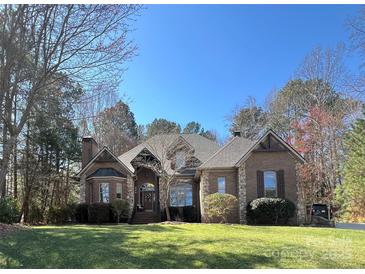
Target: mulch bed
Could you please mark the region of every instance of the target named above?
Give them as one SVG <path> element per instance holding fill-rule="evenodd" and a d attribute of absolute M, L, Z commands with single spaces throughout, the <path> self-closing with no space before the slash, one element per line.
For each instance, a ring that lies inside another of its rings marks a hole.
<path fill-rule="evenodd" d="M 18 224 L 14 224 L 10 225 L 11 224 L 6 224 L 0 223 L 0 237 L 4 236 L 17 231 L 20 230 L 29 229 L 29 227 L 27 226 L 22 225 Z"/>

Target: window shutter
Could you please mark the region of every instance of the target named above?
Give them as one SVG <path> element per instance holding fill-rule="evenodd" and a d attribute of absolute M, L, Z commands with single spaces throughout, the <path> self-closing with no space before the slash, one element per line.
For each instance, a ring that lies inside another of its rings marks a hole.
<path fill-rule="evenodd" d="M 263 197 L 264 197 L 264 178 L 263 171 L 257 171 L 257 194 L 258 198 Z"/>
<path fill-rule="evenodd" d="M 281 198 L 285 198 L 285 189 L 284 174 L 284 170 L 278 170 L 277 173 L 277 189 L 278 197 Z"/>

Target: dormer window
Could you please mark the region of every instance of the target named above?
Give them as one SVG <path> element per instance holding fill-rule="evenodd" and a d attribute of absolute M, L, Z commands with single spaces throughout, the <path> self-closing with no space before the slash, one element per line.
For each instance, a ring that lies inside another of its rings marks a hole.
<path fill-rule="evenodd" d="M 183 151 L 179 151 L 176 153 L 175 160 L 175 167 L 176 169 L 180 169 L 184 167 L 185 165 L 185 153 Z"/>

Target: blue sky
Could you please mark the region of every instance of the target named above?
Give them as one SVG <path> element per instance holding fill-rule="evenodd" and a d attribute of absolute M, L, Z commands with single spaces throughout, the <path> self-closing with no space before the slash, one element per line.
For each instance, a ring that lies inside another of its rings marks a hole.
<path fill-rule="evenodd" d="M 135 29 L 130 36 L 138 46 L 138 55 L 128 65 L 128 70 L 120 87 L 120 93 L 125 94 L 131 101 L 131 108 L 139 125 L 149 123 L 155 118 L 165 118 L 179 123 L 183 126 L 188 122 L 194 120 L 199 122 L 207 129 L 216 129 L 222 139 L 228 136 L 227 122 L 225 118 L 238 105 L 242 105 L 248 96 L 254 96 L 259 104 L 263 104 L 266 95 L 275 88 L 281 88 L 293 75 L 305 56 L 316 46 L 334 47 L 341 42 L 349 44 L 349 34 L 345 21 L 356 15 L 361 7 L 356 5 L 174 5 L 146 5 L 133 25 Z M 355 54 L 350 54 L 346 60 L 348 67 L 354 70 L 358 69 L 359 59 Z"/>

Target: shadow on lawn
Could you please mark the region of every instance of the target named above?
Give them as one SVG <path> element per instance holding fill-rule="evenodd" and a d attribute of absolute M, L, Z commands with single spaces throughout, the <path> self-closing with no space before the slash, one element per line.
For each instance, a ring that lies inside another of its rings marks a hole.
<path fill-rule="evenodd" d="M 280 268 L 280 258 L 261 254 L 247 252 L 239 254 L 233 249 L 229 252 L 222 252 L 219 248 L 208 251 L 202 247 L 209 245 L 220 246 L 228 243 L 227 241 L 211 239 L 200 240 L 184 239 L 176 240 L 176 232 L 185 229 L 179 226 L 143 225 L 133 226 L 77 226 L 42 228 L 38 228 L 34 230 L 20 232 L 5 238 L 0 243 L 0 268 L 252 268 L 263 267 Z M 163 232 L 165 238 L 152 238 L 159 232 Z M 294 245 L 293 248 L 303 248 Z"/>

